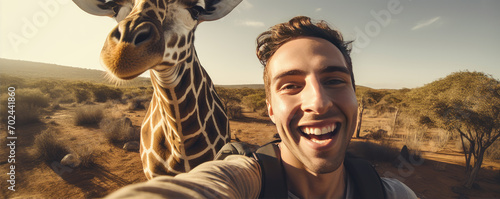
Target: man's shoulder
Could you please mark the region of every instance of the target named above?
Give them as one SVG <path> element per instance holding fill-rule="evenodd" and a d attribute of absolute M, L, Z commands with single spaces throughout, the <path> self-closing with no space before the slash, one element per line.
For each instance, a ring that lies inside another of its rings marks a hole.
<path fill-rule="evenodd" d="M 390 178 L 386 178 L 382 177 L 381 179 L 387 196 L 387 199 L 405 198 L 412 199 L 416 199 L 417 197 L 415 193 L 410 188 L 400 181 L 396 179 Z"/>

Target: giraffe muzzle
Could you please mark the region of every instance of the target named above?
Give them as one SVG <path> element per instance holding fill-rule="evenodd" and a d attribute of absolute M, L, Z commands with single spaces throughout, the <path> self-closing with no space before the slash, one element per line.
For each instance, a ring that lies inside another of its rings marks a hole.
<path fill-rule="evenodd" d="M 162 59 L 164 50 L 165 49 L 163 35 L 160 34 L 158 27 L 159 25 L 149 20 L 131 19 L 129 20 L 124 20 L 117 25 L 110 33 L 105 43 L 101 53 L 101 58 L 108 71 L 120 79 L 132 79 L 160 63 Z"/>

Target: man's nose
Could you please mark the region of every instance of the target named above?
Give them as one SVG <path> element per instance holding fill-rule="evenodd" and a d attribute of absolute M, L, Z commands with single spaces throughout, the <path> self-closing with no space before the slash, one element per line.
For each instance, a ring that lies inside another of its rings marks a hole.
<path fill-rule="evenodd" d="M 333 106 L 333 102 L 332 101 L 328 95 L 327 91 L 322 87 L 320 83 L 316 81 L 313 81 L 306 85 L 306 86 L 303 91 L 303 93 L 301 97 L 302 99 L 302 110 L 307 113 L 317 114 L 320 115 L 325 113 Z"/>

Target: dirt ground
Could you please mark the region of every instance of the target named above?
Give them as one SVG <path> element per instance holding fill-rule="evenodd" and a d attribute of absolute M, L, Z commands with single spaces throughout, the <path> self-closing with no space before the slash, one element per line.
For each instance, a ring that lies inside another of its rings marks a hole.
<path fill-rule="evenodd" d="M 15 191 L 8 190 L 7 175 L 10 165 L 7 161 L 9 151 L 5 144 L 0 152 L 1 195 L 6 198 L 89 198 L 102 197 L 128 184 L 146 181 L 138 152 L 127 152 L 117 145 L 109 144 L 103 136 L 103 132 L 97 127 L 82 127 L 73 125 L 73 113 L 78 106 L 62 105 L 62 109 L 51 113 L 44 117 L 41 123 L 17 127 L 15 175 Z M 413 189 L 420 198 L 500 198 L 500 163 L 485 159 L 474 189 L 468 190 L 461 188 L 460 184 L 464 179 L 464 157 L 452 146 L 436 152 L 426 151 L 421 152 L 424 159 L 407 164 L 400 162 L 376 162 L 376 168 L 381 176 L 397 178 Z M 97 166 L 91 169 L 73 168 L 62 166 L 58 162 L 46 163 L 36 159 L 33 145 L 34 137 L 51 125 L 61 131 L 58 137 L 74 150 L 84 147 L 93 147 L 97 152 L 96 160 Z M 255 113 L 244 112 L 245 118 L 230 121 L 230 125 L 233 139 L 261 145 L 273 140 L 273 136 L 276 132 L 275 127 L 270 120 Z M 120 117 L 129 117 L 138 129 L 146 111 L 128 111 L 125 105 L 108 105 L 107 114 Z M 388 118 L 364 117 L 365 122 L 361 130 L 376 128 L 391 119 Z M 398 147 L 402 146 L 401 140 L 395 139 L 392 143 Z M 1 136 L 0 143 L 7 143 L 6 136 Z M 353 139 L 353 142 L 364 142 L 366 139 Z M 5 126 L 2 126 L 2 132 L 5 132 Z"/>

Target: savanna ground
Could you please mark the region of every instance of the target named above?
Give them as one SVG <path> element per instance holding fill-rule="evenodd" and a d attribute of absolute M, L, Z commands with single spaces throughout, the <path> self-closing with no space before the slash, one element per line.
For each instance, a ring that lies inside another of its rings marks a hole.
<path fill-rule="evenodd" d="M 5 144 L 0 152 L 1 193 L 4 198 L 89 198 L 102 197 L 128 184 L 146 181 L 142 168 L 138 151 L 123 150 L 123 145 L 126 141 L 138 139 L 132 135 L 129 139 L 121 137 L 112 141 L 107 136 L 110 130 L 97 121 L 76 125 L 75 121 L 82 111 L 97 108 L 102 110 L 99 121 L 104 121 L 112 119 L 129 118 L 133 124 L 131 134 L 137 134 L 146 111 L 142 105 L 147 106 L 147 95 L 135 90 L 131 92 L 140 97 L 135 102 L 122 94 L 119 100 L 99 100 L 99 91 L 87 95 L 88 99 L 78 100 L 80 89 L 76 85 L 74 90 L 66 95 L 58 96 L 58 101 L 49 98 L 49 105 L 30 108 L 30 112 L 37 114 L 39 119 L 16 126 L 15 171 L 15 191 L 7 190 L 10 185 L 7 181 L 10 163 L 6 160 L 10 151 Z M 416 133 L 404 128 L 398 128 L 393 132 L 393 111 L 381 114 L 367 107 L 364 114 L 361 129 L 361 138 L 352 138 L 353 154 L 366 157 L 372 161 L 381 176 L 397 178 L 414 190 L 419 198 L 500 198 L 500 160 L 486 157 L 472 190 L 461 187 L 464 180 L 464 157 L 457 137 L 449 136 L 437 136 L 444 132 L 437 129 L 428 129 L 424 132 Z M 257 105 L 244 102 L 262 94 L 261 90 L 253 94 L 245 94 L 247 100 L 240 100 L 245 106 L 241 109 L 237 108 L 230 122 L 230 126 L 233 139 L 258 145 L 262 145 L 275 139 L 276 130 L 272 122 L 259 111 L 255 110 Z M 74 168 L 63 165 L 58 161 L 40 157 L 40 149 L 35 142 L 39 135 L 49 131 L 54 133 L 57 143 L 61 143 L 67 151 L 87 158 L 87 164 Z M 416 156 L 410 156 L 410 162 L 403 161 L 399 153 L 403 145 L 407 145 Z M 8 143 L 5 124 L 2 124 L 1 143 Z M 75 100 L 68 100 L 67 95 L 75 96 Z M 228 103 L 229 107 L 234 111 L 234 104 Z M 58 89 L 56 84 L 51 89 Z M 141 92 L 148 89 L 143 87 Z"/>

